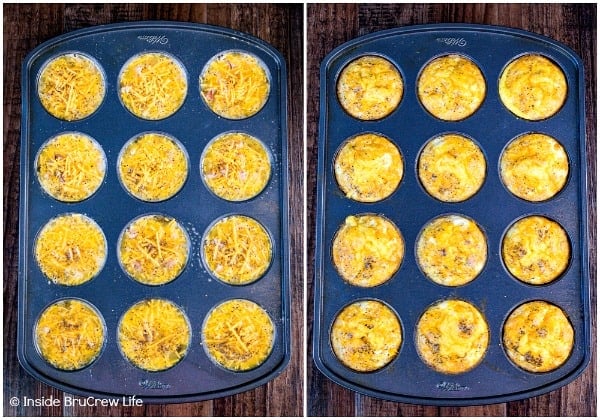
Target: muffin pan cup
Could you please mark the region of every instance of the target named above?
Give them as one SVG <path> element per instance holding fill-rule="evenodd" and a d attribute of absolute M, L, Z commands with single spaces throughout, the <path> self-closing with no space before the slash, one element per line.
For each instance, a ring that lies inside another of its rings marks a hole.
<path fill-rule="evenodd" d="M 235 394 L 264 384 L 281 373 L 290 359 L 290 312 L 288 230 L 287 78 L 284 58 L 270 45 L 244 33 L 207 25 L 156 21 L 98 26 L 72 32 L 50 40 L 33 50 L 24 60 L 22 75 L 22 103 L 19 285 L 18 302 L 18 357 L 25 370 L 34 377 L 61 390 L 78 395 L 105 397 L 133 395 L 148 403 L 170 403 L 204 400 Z M 174 367 L 160 372 L 148 372 L 134 366 L 123 357 L 117 344 L 118 322 L 124 312 L 137 302 L 149 298 L 162 298 L 172 301 L 185 312 L 191 327 L 191 341 L 185 357 Z M 102 229 L 107 240 L 108 254 L 104 268 L 93 280 L 81 286 L 67 287 L 54 284 L 43 275 L 35 259 L 34 243 L 37 232 L 51 217 L 68 212 L 82 213 L 94 220 Z M 201 344 L 201 329 L 206 315 L 218 303 L 235 298 L 248 299 L 260 305 L 274 321 L 275 336 L 272 353 L 259 367 L 247 372 L 227 371 L 210 360 Z M 156 213 L 175 218 L 189 234 L 190 252 L 186 268 L 173 282 L 160 286 L 148 286 L 134 282 L 120 267 L 117 247 L 119 234 L 131 220 L 141 215 Z M 90 366 L 74 372 L 55 370 L 35 349 L 34 330 L 38 316 L 49 303 L 64 298 L 83 299 L 96 307 L 106 322 L 106 340 L 102 353 Z M 258 281 L 246 286 L 229 286 L 212 277 L 201 261 L 201 238 L 208 226 L 215 220 L 229 214 L 247 215 L 259 221 L 269 233 L 273 242 L 273 258 L 269 269 Z M 106 155 L 106 176 L 101 186 L 92 197 L 77 203 L 61 203 L 44 192 L 39 184 L 34 163 L 39 148 L 49 137 L 65 131 L 77 131 L 91 136 L 101 145 Z M 165 133 L 178 139 L 188 153 L 190 166 L 187 181 L 176 195 L 162 202 L 147 202 L 134 198 L 122 187 L 117 174 L 117 159 L 123 145 L 131 138 L 148 131 Z M 272 158 L 272 175 L 265 189 L 255 198 L 239 203 L 219 199 L 206 188 L 201 178 L 200 157 L 207 143 L 218 134 L 241 130 L 261 140 Z M 201 99 L 198 82 L 200 73 L 211 57 L 228 50 L 246 51 L 261 59 L 270 72 L 271 90 L 265 106 L 254 116 L 241 120 L 228 120 L 215 115 Z M 176 57 L 186 69 L 189 91 L 181 108 L 171 116 L 157 121 L 144 120 L 133 115 L 121 104 L 118 92 L 118 76 L 124 64 L 133 56 L 148 51 L 160 51 Z M 41 105 L 37 90 L 38 73 L 47 60 L 65 52 L 80 52 L 94 58 L 105 74 L 106 92 L 103 102 L 95 113 L 79 121 L 68 122 L 52 117 Z"/>
<path fill-rule="evenodd" d="M 576 378 L 589 363 L 591 350 L 587 227 L 586 168 L 584 115 L 584 82 L 582 62 L 572 50 L 548 38 L 524 31 L 492 26 L 440 24 L 403 27 L 374 33 L 348 42 L 335 49 L 322 62 L 320 78 L 320 117 L 316 230 L 315 302 L 313 352 L 315 364 L 331 380 L 352 390 L 374 397 L 406 403 L 452 406 L 497 403 L 530 397 L 554 390 Z M 488 322 L 490 338 L 486 354 L 479 365 L 466 373 L 452 375 L 435 372 L 419 358 L 416 348 L 415 328 L 421 314 L 433 303 L 450 298 L 462 299 L 476 306 Z M 341 278 L 333 265 L 332 244 L 335 233 L 347 215 L 367 213 L 383 214 L 396 224 L 405 240 L 406 252 L 401 268 L 388 282 L 373 288 L 362 288 L 350 285 Z M 396 358 L 384 368 L 372 373 L 359 373 L 344 366 L 333 353 L 329 334 L 336 315 L 346 304 L 363 299 L 381 300 L 396 310 L 403 328 L 403 342 Z M 528 373 L 509 361 L 502 344 L 502 329 L 507 316 L 519 305 L 530 300 L 543 300 L 556 304 L 564 310 L 575 331 L 575 343 L 571 355 L 563 365 L 549 373 L 539 374 Z M 488 260 L 482 271 L 472 282 L 460 287 L 440 286 L 427 279 L 417 264 L 415 243 L 422 228 L 430 220 L 443 214 L 461 214 L 479 223 L 487 240 Z M 346 139 L 363 132 L 379 132 L 396 143 L 404 157 L 405 175 L 396 192 L 386 199 L 375 203 L 360 203 L 346 198 L 336 183 L 334 171 L 335 152 Z M 546 216 L 560 223 L 569 235 L 572 251 L 569 267 L 559 279 L 545 286 L 531 286 L 516 280 L 506 269 L 501 257 L 501 242 L 506 231 L 518 218 L 536 214 Z M 513 196 L 504 186 L 499 175 L 499 159 L 504 146 L 517 136 L 529 132 L 543 132 L 562 142 L 569 157 L 570 173 L 565 187 L 553 198 L 539 203 L 528 202 Z M 457 203 L 441 202 L 428 195 L 418 179 L 418 158 L 424 144 L 433 137 L 446 132 L 460 133 L 474 139 L 481 147 L 487 162 L 486 178 L 480 190 L 466 201 Z M 430 115 L 419 102 L 416 83 L 421 70 L 431 59 L 448 54 L 464 54 L 478 65 L 486 79 L 487 91 L 483 103 L 472 116 L 457 122 L 442 121 Z M 567 78 L 568 95 L 562 108 L 552 117 L 536 122 L 516 118 L 501 102 L 498 93 L 498 81 L 503 68 L 516 57 L 527 53 L 543 54 L 559 65 Z M 399 107 L 387 117 L 376 121 L 361 121 L 350 116 L 341 107 L 336 94 L 336 83 L 344 65 L 363 55 L 383 55 L 400 69 L 405 85 L 405 92 Z"/>

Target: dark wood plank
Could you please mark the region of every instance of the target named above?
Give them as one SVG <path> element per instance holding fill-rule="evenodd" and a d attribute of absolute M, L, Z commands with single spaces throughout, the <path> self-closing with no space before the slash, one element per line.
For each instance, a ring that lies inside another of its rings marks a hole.
<path fill-rule="evenodd" d="M 307 111 L 307 207 L 308 221 L 307 227 L 308 263 L 314 261 L 314 229 L 316 205 L 316 166 L 318 127 L 318 103 L 319 63 L 327 53 L 349 39 L 381 30 L 407 25 L 453 22 L 499 25 L 528 30 L 548 36 L 573 48 L 583 59 L 586 71 L 586 117 L 589 191 L 588 195 L 590 268 L 591 297 L 592 305 L 593 353 L 590 365 L 582 375 L 570 384 L 549 394 L 521 401 L 492 405 L 468 407 L 431 407 L 395 403 L 351 394 L 329 381 L 319 373 L 309 357 L 308 375 L 309 415 L 348 415 L 349 406 L 354 407 L 351 415 L 364 416 L 438 416 L 528 416 L 545 415 L 558 416 L 571 415 L 596 416 L 596 312 L 596 224 L 596 100 L 596 4 L 515 4 L 492 3 L 480 4 L 420 4 L 386 3 L 352 5 L 309 4 L 307 20 L 308 36 L 307 77 L 308 92 Z M 312 305 L 314 269 L 309 266 L 307 272 L 307 294 L 309 301 L 309 334 L 314 309 Z M 342 392 L 341 396 L 332 393 Z"/>
<path fill-rule="evenodd" d="M 4 408 L 4 415 L 75 416 L 104 415 L 109 416 L 219 416 L 229 412 L 237 416 L 302 416 L 303 376 L 302 338 L 303 334 L 302 310 L 303 304 L 303 221 L 302 200 L 298 199 L 303 193 L 303 138 L 302 134 L 303 98 L 302 70 L 303 32 L 302 6 L 298 4 L 279 5 L 268 4 L 72 4 L 4 4 L 4 180 L 3 184 L 4 250 Z M 280 377 L 257 389 L 226 398 L 198 403 L 105 408 L 97 407 L 65 406 L 62 402 L 70 396 L 34 380 L 20 366 L 16 357 L 18 242 L 19 165 L 20 119 L 20 74 L 21 62 L 29 51 L 44 41 L 66 32 L 94 25 L 140 20 L 173 20 L 221 25 L 252 34 L 273 45 L 285 57 L 288 67 L 290 188 L 290 195 L 295 198 L 290 204 L 290 240 L 294 257 L 291 261 L 292 329 L 293 349 L 289 366 Z M 57 397 L 62 403 L 57 407 L 10 407 L 11 396 L 37 398 Z"/>

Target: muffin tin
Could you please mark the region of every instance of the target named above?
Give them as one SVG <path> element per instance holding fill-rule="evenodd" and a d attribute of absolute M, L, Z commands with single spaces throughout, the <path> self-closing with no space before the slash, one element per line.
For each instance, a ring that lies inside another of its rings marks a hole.
<path fill-rule="evenodd" d="M 590 359 L 591 346 L 587 231 L 586 170 L 584 113 L 584 82 L 582 62 L 572 50 L 550 39 L 524 31 L 492 26 L 457 24 L 440 24 L 403 27 L 374 33 L 345 43 L 330 53 L 322 62 L 320 80 L 320 116 L 316 234 L 315 303 L 313 353 L 316 366 L 331 380 L 352 390 L 371 396 L 400 402 L 449 406 L 496 403 L 535 396 L 558 388 L 573 380 L 584 370 Z M 489 326 L 489 345 L 481 363 L 465 373 L 445 374 L 434 371 L 419 357 L 416 348 L 416 323 L 429 306 L 446 299 L 461 299 L 472 304 L 481 311 Z M 336 232 L 348 215 L 380 214 L 392 221 L 399 229 L 405 241 L 405 257 L 399 269 L 385 284 L 370 288 L 352 286 L 340 277 L 333 263 L 332 245 Z M 547 301 L 561 307 L 575 329 L 574 349 L 564 364 L 549 373 L 529 373 L 510 362 L 502 345 L 502 327 L 509 314 L 520 304 L 535 300 Z M 487 260 L 482 272 L 472 281 L 460 287 L 443 286 L 428 280 L 416 261 L 416 241 L 424 226 L 436 217 L 451 214 L 467 216 L 480 226 L 487 240 Z M 398 316 L 402 327 L 402 344 L 397 356 L 389 364 L 373 372 L 363 373 L 348 368 L 336 357 L 332 347 L 330 333 L 336 316 L 350 303 L 369 299 L 385 302 Z M 570 168 L 567 184 L 555 197 L 541 202 L 529 202 L 513 196 L 502 183 L 499 171 L 499 160 L 504 147 L 516 137 L 527 132 L 543 132 L 559 140 L 567 152 Z M 392 140 L 402 152 L 405 174 L 397 190 L 386 199 L 372 203 L 362 203 L 346 197 L 336 182 L 334 168 L 336 154 L 347 139 L 364 132 L 381 134 Z M 517 280 L 509 272 L 502 261 L 501 244 L 504 234 L 515 221 L 527 215 L 542 215 L 558 222 L 568 234 L 571 247 L 571 258 L 566 271 L 555 281 L 543 286 L 528 285 Z M 487 163 L 485 180 L 475 195 L 461 202 L 442 202 L 429 195 L 418 179 L 418 157 L 429 140 L 444 133 L 457 133 L 472 139 L 480 146 Z M 568 84 L 568 95 L 561 109 L 552 117 L 539 121 L 528 121 L 514 116 L 500 101 L 497 83 L 504 67 L 515 58 L 526 53 L 536 53 L 548 57 L 562 69 Z M 463 55 L 473 61 L 483 73 L 487 88 L 483 102 L 474 114 L 459 121 L 443 121 L 432 116 L 419 101 L 416 84 L 421 71 L 432 59 L 449 54 Z M 404 94 L 399 106 L 389 116 L 373 121 L 358 120 L 346 113 L 337 98 L 336 85 L 342 71 L 348 63 L 364 55 L 378 55 L 390 60 L 400 71 L 404 84 Z"/>
<path fill-rule="evenodd" d="M 103 397 L 134 395 L 145 402 L 164 403 L 204 400 L 235 394 L 264 384 L 281 373 L 290 359 L 290 323 L 287 160 L 287 77 L 284 59 L 271 45 L 244 33 L 207 25 L 154 21 L 98 26 L 72 32 L 50 40 L 33 50 L 22 64 L 22 104 L 18 356 L 25 370 L 39 380 L 70 393 Z M 118 346 L 117 329 L 123 314 L 136 303 L 152 298 L 170 300 L 183 311 L 191 329 L 191 342 L 183 359 L 173 367 L 159 372 L 151 372 L 136 367 L 124 357 Z M 83 214 L 97 223 L 104 233 L 108 248 L 106 263 L 96 278 L 80 286 L 59 286 L 44 276 L 36 260 L 34 249 L 38 232 L 52 217 L 69 213 Z M 209 357 L 202 343 L 202 327 L 207 314 L 219 304 L 230 299 L 246 299 L 259 305 L 272 319 L 274 330 L 273 349 L 264 362 L 252 370 L 237 373 L 219 366 Z M 141 284 L 128 277 L 119 263 L 117 247 L 120 235 L 132 220 L 150 213 L 174 218 L 183 228 L 189 240 L 189 256 L 183 271 L 171 282 L 158 286 Z M 97 309 L 106 327 L 105 344 L 98 358 L 88 366 L 74 371 L 56 369 L 42 358 L 36 347 L 34 329 L 38 318 L 44 309 L 54 302 L 71 298 L 87 302 Z M 272 241 L 272 259 L 266 272 L 252 284 L 237 286 L 224 283 L 210 274 L 201 257 L 203 234 L 217 219 L 238 214 L 254 218 L 266 229 Z M 106 156 L 106 175 L 98 190 L 86 200 L 71 203 L 58 201 L 43 191 L 37 176 L 35 160 L 40 147 L 50 138 L 62 132 L 79 132 L 93 137 Z M 200 160 L 205 146 L 218 135 L 233 131 L 246 133 L 260 140 L 271 157 L 271 176 L 264 190 L 252 199 L 236 202 L 220 199 L 207 189 L 201 177 Z M 117 165 L 121 149 L 132 138 L 148 132 L 166 134 L 184 148 L 188 164 L 187 180 L 176 194 L 162 201 L 144 201 L 129 194 L 119 180 Z M 207 107 L 200 93 L 199 78 L 204 67 L 212 58 L 227 51 L 242 51 L 258 59 L 269 75 L 270 89 L 268 99 L 260 111 L 249 118 L 234 120 L 218 116 Z M 177 59 L 187 76 L 187 92 L 183 104 L 173 115 L 157 120 L 138 118 L 125 108 L 119 96 L 119 73 L 131 57 L 147 52 L 159 52 Z M 104 75 L 105 95 L 100 107 L 88 117 L 72 121 L 61 120 L 48 113 L 41 104 L 37 88 L 40 71 L 49 60 L 63 54 L 81 54 L 92 59 Z"/>

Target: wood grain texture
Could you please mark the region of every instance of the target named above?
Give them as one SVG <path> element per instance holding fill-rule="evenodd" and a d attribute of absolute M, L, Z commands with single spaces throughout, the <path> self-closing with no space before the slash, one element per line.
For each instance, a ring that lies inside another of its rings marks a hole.
<path fill-rule="evenodd" d="M 301 4 L 210 4 L 63 4 L 4 5 L 4 143 L 3 213 L 4 221 L 4 415 L 11 416 L 210 416 L 301 416 L 303 412 L 303 265 L 302 255 L 303 243 L 303 137 L 302 133 L 303 113 L 302 53 L 303 49 L 303 9 Z M 11 396 L 37 398 L 42 397 L 63 399 L 63 393 L 32 378 L 19 365 L 16 354 L 18 251 L 19 172 L 21 93 L 20 86 L 21 64 L 26 54 L 39 44 L 51 38 L 70 31 L 95 25 L 140 20 L 172 20 L 220 25 L 251 34 L 269 43 L 281 52 L 286 61 L 288 70 L 288 117 L 290 216 L 291 276 L 292 355 L 288 367 L 278 378 L 256 389 L 230 397 L 195 403 L 104 408 L 100 407 L 10 407 L 9 400 Z"/>
<path fill-rule="evenodd" d="M 399 4 L 308 4 L 307 11 L 308 44 L 307 65 L 307 243 L 307 281 L 309 349 L 312 349 L 313 291 L 314 266 L 309 265 L 314 261 L 316 201 L 319 92 L 319 66 L 322 60 L 332 49 L 353 38 L 381 30 L 402 26 L 431 23 L 469 23 L 499 25 L 527 30 L 550 37 L 574 49 L 583 60 L 586 73 L 586 120 L 588 165 L 589 261 L 592 309 L 593 350 L 591 363 L 581 376 L 567 386 L 539 397 L 502 404 L 465 407 L 433 407 L 389 402 L 353 393 L 331 382 L 318 371 L 309 355 L 307 370 L 308 415 L 315 416 L 564 416 L 596 416 L 596 410 L 596 228 L 597 224 L 596 197 L 596 4 Z"/>

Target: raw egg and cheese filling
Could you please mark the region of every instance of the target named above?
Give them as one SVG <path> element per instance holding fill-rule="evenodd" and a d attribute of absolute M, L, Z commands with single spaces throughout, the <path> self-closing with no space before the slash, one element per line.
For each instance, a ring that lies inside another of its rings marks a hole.
<path fill-rule="evenodd" d="M 347 216 L 345 221 L 336 234 L 333 243 L 332 251 L 334 264 L 343 279 L 354 285 L 364 287 L 371 287 L 379 285 L 390 279 L 400 266 L 404 255 L 404 241 L 399 231 L 394 224 L 382 216 L 372 215 Z"/>
<path fill-rule="evenodd" d="M 219 197 L 229 201 L 243 201 L 255 197 L 266 187 L 271 175 L 271 165 L 269 155 L 265 147 L 255 138 L 245 133 L 233 132 L 221 135 L 209 144 L 203 154 L 201 165 L 203 178 L 209 189 Z"/>
<path fill-rule="evenodd" d="M 457 374 L 467 372 L 479 364 L 485 355 L 489 341 L 489 331 L 487 323 L 479 310 L 473 305 L 465 301 L 454 299 L 448 299 L 430 306 L 421 317 L 418 322 L 416 332 L 417 349 L 420 356 L 427 365 L 439 372 L 447 374 Z"/>
<path fill-rule="evenodd" d="M 337 94 L 342 107 L 353 117 L 362 120 L 377 120 L 385 117 L 397 108 L 403 95 L 403 81 L 399 72 L 393 64 L 385 58 L 377 56 L 363 56 L 353 61 L 344 68 L 339 77 L 337 84 Z"/>
<path fill-rule="evenodd" d="M 155 52 L 150 52 L 137 55 L 128 61 L 124 66 L 119 76 L 119 92 L 122 103 L 131 113 L 140 118 L 148 120 L 160 120 L 172 115 L 182 106 L 187 94 L 187 76 L 181 64 L 174 58 L 167 54 Z"/>
<path fill-rule="evenodd" d="M 382 200 L 388 197 L 396 190 L 402 179 L 404 170 L 402 155 L 396 145 L 386 138 L 376 134 L 368 133 L 356 136 L 346 141 L 336 155 L 334 166 L 334 170 L 337 182 L 339 186 L 348 198 L 361 202 L 374 202 Z"/>
<path fill-rule="evenodd" d="M 52 304 L 43 311 L 39 318 L 35 327 L 35 336 L 37 349 L 43 358 L 53 366 L 59 369 L 69 371 L 81 369 L 89 365 L 100 355 L 105 339 L 105 328 L 104 323 L 97 311 L 87 304 L 77 299 L 65 299 Z"/>
<path fill-rule="evenodd" d="M 563 228 L 556 222 L 541 216 L 529 216 L 518 221 L 512 225 L 505 235 L 502 244 L 502 256 L 508 270 L 519 280 L 529 284 L 539 285 L 548 283 L 559 277 L 568 266 L 570 258 L 570 243 L 567 234 Z"/>
<path fill-rule="evenodd" d="M 275 336 L 274 327 L 271 319 L 265 310 L 255 303 L 244 299 L 233 299 L 222 303 L 210 311 L 203 325 L 202 334 L 202 341 L 206 351 L 215 362 L 227 369 L 235 371 L 248 371 L 261 365 L 268 357 L 272 350 Z"/>
<path fill-rule="evenodd" d="M 38 80 L 38 94 L 43 107 L 52 115 L 57 118 L 68 121 L 79 120 L 89 116 L 98 109 L 105 96 L 105 86 L 104 75 L 96 63 L 86 56 L 79 53 L 69 53 L 57 57 L 48 62 L 41 71 Z"/>
<path fill-rule="evenodd" d="M 484 267 L 487 259 L 487 242 L 484 234 L 475 222 L 465 217 L 457 215 L 448 215 L 437 218 L 424 227 L 417 241 L 416 253 L 419 265 L 428 278 L 436 283 L 447 286 L 461 286 L 475 279 Z"/>
<path fill-rule="evenodd" d="M 552 198 L 564 187 L 567 181 L 569 170 L 569 161 L 565 150 L 561 144 L 553 138 L 547 135 L 539 133 L 533 133 L 520 136 L 509 144 L 502 153 L 500 164 L 501 177 L 505 185 L 510 192 L 518 197 L 528 201 L 538 202 Z"/>
<path fill-rule="evenodd" d="M 36 159 L 35 164 L 39 181 L 44 190 L 55 199 L 66 202 L 78 202 L 90 197 L 100 186 L 104 180 L 106 169 L 106 158 L 102 149 L 93 139 L 86 135 L 74 132 L 69 132 L 55 136 L 43 145 Z"/>
<path fill-rule="evenodd" d="M 446 121 L 456 121 L 464 119 L 475 113 L 482 103 L 486 94 L 486 84 L 482 72 L 475 63 L 465 57 L 455 54 L 435 58 L 425 66 L 418 79 L 418 96 L 422 104 L 433 116 Z"/>
<path fill-rule="evenodd" d="M 203 260 L 212 274 L 220 280 L 233 285 L 244 285 L 258 280 L 266 271 L 271 263 L 272 253 L 272 246 L 270 236 L 262 225 L 250 217 L 238 215 L 223 217 L 210 227 L 203 240 Z"/>
<path fill-rule="evenodd" d="M 472 140 L 457 134 L 447 134 L 435 138 L 427 143 L 420 155 L 418 165 L 418 173 L 420 181 L 428 193 L 438 200 L 446 202 L 458 202 L 466 200 L 476 194 L 483 184 L 486 174 L 486 160 L 480 149 Z"/>
<path fill-rule="evenodd" d="M 402 341 L 402 329 L 396 314 L 386 305 L 376 300 L 365 300 L 352 303 L 344 308 L 337 316 L 332 326 L 330 335 L 332 348 L 338 359 L 349 368 L 361 372 L 369 372 L 377 370 L 389 364 L 398 354 Z"/>
<path fill-rule="evenodd" d="M 567 82 L 563 72 L 557 65 L 547 58 L 540 55 L 531 54 L 522 56 L 509 63 L 502 73 L 499 82 L 499 94 L 503 103 L 512 113 L 521 118 L 536 121 L 551 117 L 560 109 L 565 101 L 567 93 Z"/>
<path fill-rule="evenodd" d="M 145 133 L 133 139 L 126 144 L 120 154 L 118 161 L 118 171 L 121 182 L 127 191 L 140 200 L 154 202 L 166 200 L 174 196 L 182 187 L 187 179 L 188 171 L 188 158 L 181 145 L 170 137 L 159 133 Z"/>
<path fill-rule="evenodd" d="M 269 77 L 262 63 L 254 56 L 246 53 L 235 51 L 229 51 L 221 54 L 211 59 L 200 76 L 200 93 L 208 107 L 219 116 L 230 119 L 240 119 L 247 118 L 256 114 L 262 109 L 268 98 L 270 91 L 270 84 Z"/>
<path fill-rule="evenodd" d="M 35 256 L 41 270 L 54 283 L 67 286 L 73 286 L 80 285 L 90 280 L 98 274 L 104 265 L 107 253 L 107 246 L 106 239 L 101 229 L 93 220 L 81 214 L 71 213 L 53 218 L 43 227 L 36 238 L 35 249 Z"/>
<path fill-rule="evenodd" d="M 183 270 L 187 262 L 189 253 L 189 240 L 187 234 L 175 219 L 161 215 L 148 215 L 137 218 L 125 228 L 120 237 L 118 246 L 120 263 L 123 268 L 134 280 L 147 285 L 161 285 L 173 281 Z"/>
<path fill-rule="evenodd" d="M 521 305 L 512 312 L 504 324 L 503 331 L 503 343 L 507 354 L 511 361 L 526 371 L 541 373 L 551 371 L 561 366 L 570 356 L 574 343 L 574 330 L 566 315 L 559 307 L 544 301 L 533 301 Z"/>
<path fill-rule="evenodd" d="M 118 345 L 124 356 L 135 366 L 146 371 L 162 371 L 170 368 L 177 364 L 186 354 L 191 338 L 191 330 L 187 319 L 181 308 L 166 299 L 149 299 L 137 303 L 126 311 L 119 322 L 118 331 Z"/>

